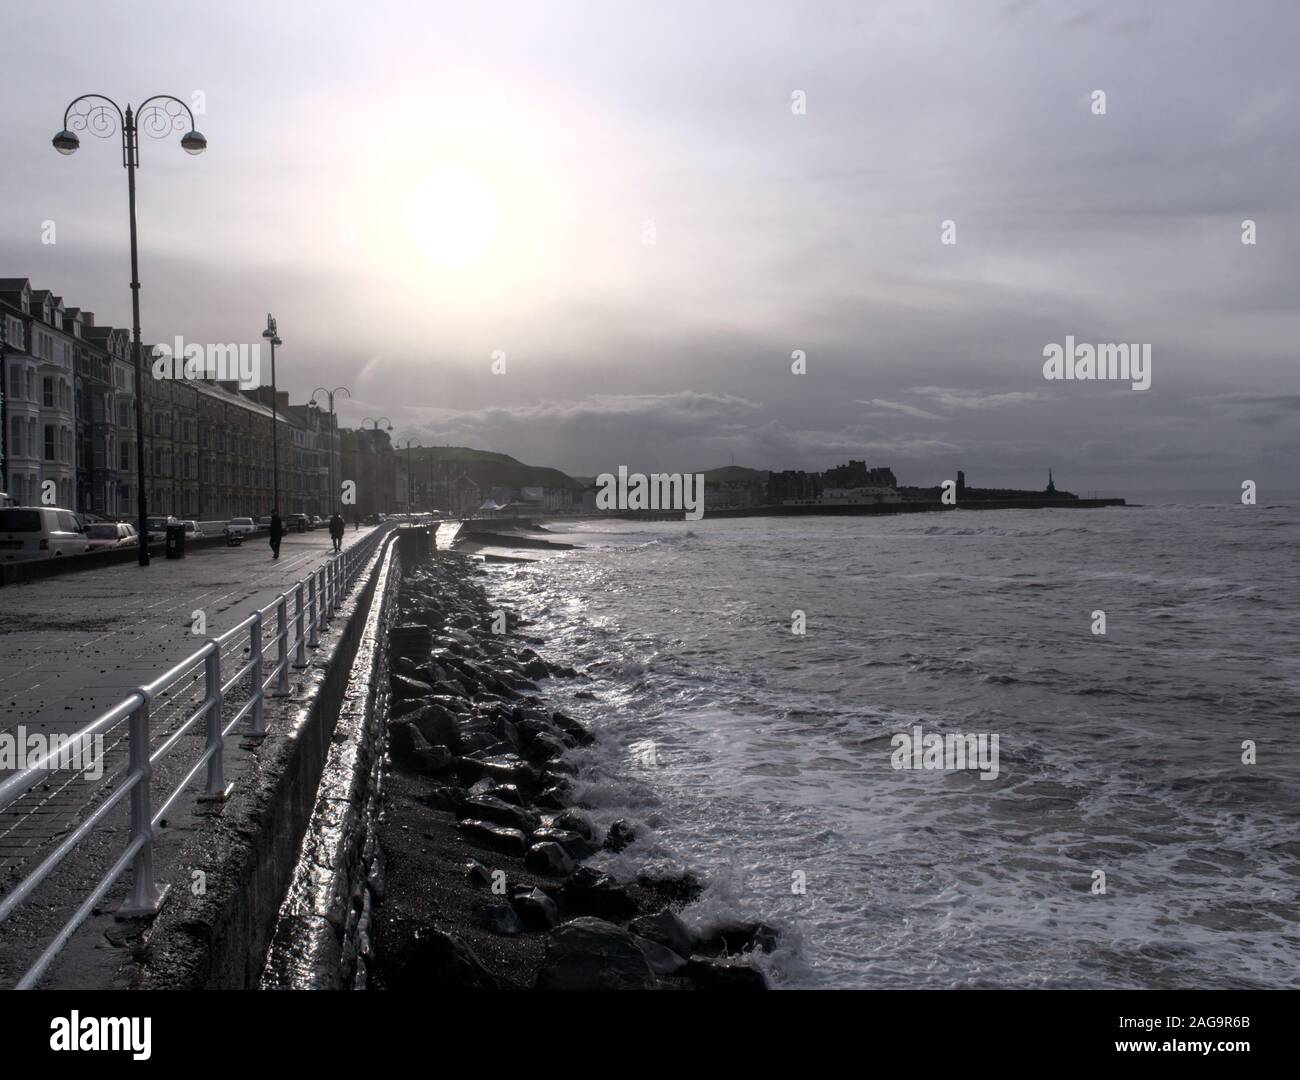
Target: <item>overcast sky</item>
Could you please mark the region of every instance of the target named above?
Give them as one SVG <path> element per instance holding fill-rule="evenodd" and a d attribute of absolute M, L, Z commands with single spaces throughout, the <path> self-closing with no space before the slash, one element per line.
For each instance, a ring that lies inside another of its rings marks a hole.
<path fill-rule="evenodd" d="M 255 343 L 270 310 L 280 323 L 279 385 L 301 401 L 318 385 L 350 387 L 341 422 L 388 416 L 401 437 L 495 449 L 581 475 L 630 467 L 696 470 L 725 464 L 822 469 L 851 457 L 893 467 L 902 482 L 935 484 L 962 466 L 971 483 L 1041 484 L 1050 465 L 1060 485 L 1078 491 L 1237 490 L 1242 479 L 1293 491 L 1300 448 L 1300 63 L 1300 5 L 1286 2 L 912 2 L 544 3 L 332 2 L 78 3 L 6 6 L 0 276 L 25 276 L 112 324 L 129 325 L 126 181 L 115 142 L 84 137 L 81 152 L 65 159 L 48 143 L 74 94 L 99 90 L 124 104 L 161 91 L 202 103 L 209 153 L 192 159 L 173 140 L 143 140 L 138 199 L 145 340 Z M 1043 347 L 1070 334 L 1083 343 L 1150 342 L 1153 386 L 1045 381 Z M 1242 245 L 1242 220 L 1256 221 L 1258 243 Z M 956 222 L 956 245 L 941 244 L 942 221 Z M 807 374 L 791 374 L 793 351 L 805 351 Z M 1106 92 L 1106 115 L 1094 114 L 1093 91 Z"/>

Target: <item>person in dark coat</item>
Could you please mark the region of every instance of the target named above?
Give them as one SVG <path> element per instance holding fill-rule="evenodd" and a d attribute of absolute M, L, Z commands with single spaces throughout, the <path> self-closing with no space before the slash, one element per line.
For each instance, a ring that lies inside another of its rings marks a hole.
<path fill-rule="evenodd" d="M 343 517 L 336 511 L 332 516 L 329 523 L 329 531 L 333 541 L 334 549 L 336 553 L 341 551 L 342 540 L 345 532 L 345 523 Z"/>
<path fill-rule="evenodd" d="M 277 510 L 272 513 L 269 529 L 270 545 L 272 549 L 274 560 L 279 558 L 281 542 L 284 532 L 284 527 L 283 522 Z"/>

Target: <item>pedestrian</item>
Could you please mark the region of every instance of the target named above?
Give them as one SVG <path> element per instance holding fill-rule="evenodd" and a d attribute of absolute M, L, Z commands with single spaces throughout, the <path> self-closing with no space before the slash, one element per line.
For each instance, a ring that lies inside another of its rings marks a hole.
<path fill-rule="evenodd" d="M 284 532 L 284 528 L 282 520 L 277 509 L 272 513 L 269 529 L 270 543 L 273 553 L 273 559 L 279 559 L 281 542 Z"/>
<path fill-rule="evenodd" d="M 329 530 L 333 543 L 335 553 L 340 552 L 343 538 L 345 531 L 345 523 L 341 514 L 336 512 L 330 517 Z"/>
<path fill-rule="evenodd" d="M 361 521 L 359 511 L 354 511 L 355 532 L 360 530 Z"/>

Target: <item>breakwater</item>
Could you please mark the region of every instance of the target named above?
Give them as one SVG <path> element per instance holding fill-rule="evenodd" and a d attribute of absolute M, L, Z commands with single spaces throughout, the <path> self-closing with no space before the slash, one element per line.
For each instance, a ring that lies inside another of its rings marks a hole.
<path fill-rule="evenodd" d="M 384 899 L 372 912 L 373 960 L 371 986 L 398 989 L 583 989 L 660 988 L 765 989 L 764 975 L 748 963 L 748 954 L 774 948 L 777 932 L 759 923 L 722 926 L 701 937 L 688 928 L 677 912 L 699 895 L 703 884 L 689 873 L 621 881 L 584 863 L 599 850 L 619 851 L 634 839 L 634 829 L 623 819 L 601 831 L 572 792 L 577 759 L 600 735 L 547 704 L 543 684 L 549 679 L 582 679 L 580 672 L 546 662 L 518 618 L 491 604 L 473 561 L 452 553 L 439 553 L 405 574 L 397 622 L 390 634 L 389 770 L 384 779 L 384 804 L 378 839 L 385 866 Z"/>

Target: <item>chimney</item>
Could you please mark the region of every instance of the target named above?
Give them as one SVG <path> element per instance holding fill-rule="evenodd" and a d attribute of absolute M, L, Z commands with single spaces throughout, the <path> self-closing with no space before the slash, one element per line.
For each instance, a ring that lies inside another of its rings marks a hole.
<path fill-rule="evenodd" d="M 83 327 L 88 328 L 93 328 L 95 325 L 95 317 L 93 312 L 87 311 L 83 311 L 81 315 Z"/>

